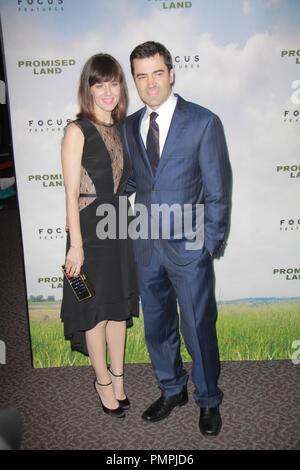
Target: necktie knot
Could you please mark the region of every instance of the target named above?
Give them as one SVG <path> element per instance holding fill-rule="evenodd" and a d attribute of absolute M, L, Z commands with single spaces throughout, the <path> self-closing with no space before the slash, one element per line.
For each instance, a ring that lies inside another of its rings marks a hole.
<path fill-rule="evenodd" d="M 158 116 L 158 113 L 157 113 L 153 111 L 152 113 L 151 111 L 150 118 L 150 123 L 154 122 Z"/>

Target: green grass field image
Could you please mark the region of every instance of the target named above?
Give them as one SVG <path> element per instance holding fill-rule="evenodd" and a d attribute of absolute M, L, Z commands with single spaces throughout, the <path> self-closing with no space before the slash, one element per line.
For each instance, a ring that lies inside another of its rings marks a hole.
<path fill-rule="evenodd" d="M 294 351 L 292 345 L 295 340 L 300 340 L 300 299 L 291 300 L 277 299 L 244 299 L 246 300 L 220 303 L 218 307 L 217 334 L 221 361 L 268 360 L 291 359 Z M 90 365 L 89 358 L 78 352 L 71 351 L 69 341 L 65 340 L 63 332 L 63 325 L 60 319 L 60 302 L 29 302 L 29 313 L 33 366 L 37 368 Z M 150 362 L 145 342 L 142 311 L 139 318 L 134 318 L 134 326 L 127 330 L 127 335 L 125 363 L 141 363 Z M 182 340 L 181 345 L 182 360 L 190 363 L 191 359 Z"/>

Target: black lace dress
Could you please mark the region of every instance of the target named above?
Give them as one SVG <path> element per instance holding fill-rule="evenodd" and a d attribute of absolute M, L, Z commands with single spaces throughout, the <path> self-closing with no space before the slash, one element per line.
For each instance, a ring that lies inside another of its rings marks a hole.
<path fill-rule="evenodd" d="M 132 242 L 125 232 L 131 217 L 127 216 L 130 203 L 124 193 L 126 183 L 131 171 L 130 161 L 123 145 L 121 130 L 119 124 L 109 125 L 96 125 L 84 118 L 74 121 L 81 129 L 84 136 L 84 144 L 81 170 L 79 203 L 81 232 L 83 241 L 84 259 L 83 270 L 87 275 L 96 291 L 96 296 L 79 303 L 76 299 L 68 282 L 64 280 L 61 310 L 61 318 L 64 324 L 64 333 L 66 338 L 70 339 L 72 349 L 88 354 L 85 338 L 85 331 L 93 328 L 99 322 L 105 320 L 126 320 L 128 326 L 132 325 L 132 316 L 139 316 L 139 300 L 136 276 L 136 269 L 133 255 Z M 70 246 L 70 238 L 68 234 L 67 239 L 67 252 Z"/>

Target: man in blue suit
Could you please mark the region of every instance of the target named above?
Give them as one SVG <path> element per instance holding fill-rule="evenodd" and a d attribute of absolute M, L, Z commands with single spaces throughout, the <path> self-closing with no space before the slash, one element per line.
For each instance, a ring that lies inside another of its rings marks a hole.
<path fill-rule="evenodd" d="M 184 406 L 188 402 L 187 387 L 188 375 L 183 366 L 180 354 L 180 342 L 177 300 L 180 308 L 180 329 L 187 349 L 193 361 L 192 378 L 195 387 L 194 398 L 200 409 L 199 427 L 203 435 L 218 435 L 222 424 L 219 408 L 223 395 L 217 384 L 219 372 L 219 358 L 215 323 L 217 314 L 214 286 L 213 258 L 223 247 L 228 228 L 230 197 L 231 173 L 225 137 L 220 119 L 209 110 L 185 100 L 173 93 L 174 72 L 170 53 L 163 45 L 150 41 L 136 47 L 130 57 L 132 74 L 140 97 L 146 106 L 127 118 L 124 129 L 125 143 L 132 162 L 133 171 L 128 184 L 128 192 L 136 191 L 135 204 L 147 207 L 147 215 L 142 222 L 150 227 L 154 207 L 166 204 L 169 208 L 174 204 L 182 208 L 192 207 L 192 232 L 199 230 L 196 214 L 197 208 L 204 207 L 203 244 L 198 236 L 193 247 L 185 230 L 180 233 L 171 227 L 168 239 L 163 236 L 163 216 L 159 219 L 156 237 L 140 237 L 134 241 L 134 247 L 144 319 L 146 341 L 153 368 L 162 394 L 144 413 L 142 418 L 152 423 L 167 417 L 175 406 Z"/>

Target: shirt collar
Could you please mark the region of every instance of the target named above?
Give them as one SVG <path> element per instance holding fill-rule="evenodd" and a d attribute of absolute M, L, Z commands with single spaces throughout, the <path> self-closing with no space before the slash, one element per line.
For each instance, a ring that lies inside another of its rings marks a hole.
<path fill-rule="evenodd" d="M 173 112 L 175 108 L 177 101 L 177 95 L 176 97 L 172 91 L 170 95 L 168 98 L 156 111 L 159 117 Z M 155 110 L 151 109 L 147 104 L 146 106 L 147 110 L 146 111 L 146 118 L 149 118 L 150 114 Z"/>

